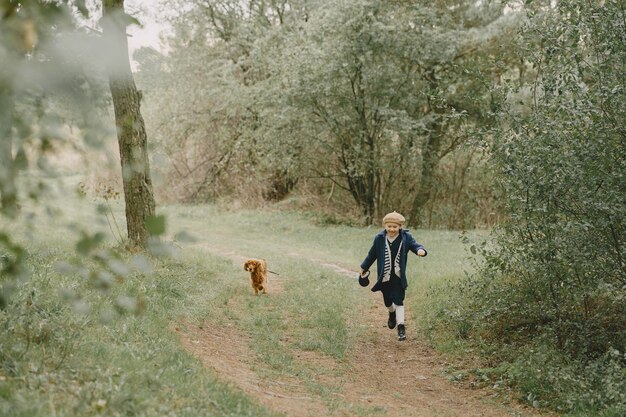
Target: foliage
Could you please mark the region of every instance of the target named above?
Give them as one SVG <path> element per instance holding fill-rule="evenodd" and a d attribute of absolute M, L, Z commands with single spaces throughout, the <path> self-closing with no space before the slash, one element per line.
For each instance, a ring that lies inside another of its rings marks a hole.
<path fill-rule="evenodd" d="M 80 345 L 95 319 L 108 320 L 141 312 L 143 305 L 135 295 L 121 292 L 119 284 L 134 274 L 141 274 L 150 268 L 150 262 L 144 254 L 126 258 L 115 248 L 108 247 L 106 234 L 98 229 L 98 221 L 79 222 L 88 211 L 70 214 L 75 197 L 71 179 L 63 176 L 81 169 L 62 157 L 67 149 L 80 156 L 85 149 L 102 151 L 114 125 L 103 108 L 108 100 L 100 69 L 102 49 L 98 39 L 77 26 L 88 17 L 83 1 L 5 1 L 0 3 L 0 115 L 0 262 L 0 415 L 50 415 L 62 408 L 64 414 L 103 414 L 112 404 L 91 395 L 111 391 L 112 384 L 119 393 L 125 381 L 118 385 L 111 383 L 119 374 L 115 369 L 102 372 L 104 365 L 86 366 L 75 356 L 86 348 Z M 153 255 L 170 254 L 169 248 L 155 238 L 150 249 Z M 34 401 L 41 386 L 49 388 L 47 401 Z M 38 247 L 35 253 L 29 244 L 48 237 L 49 247 Z M 158 218 L 152 234 L 156 237 L 163 233 L 163 220 Z M 112 402 L 128 405 L 128 395 L 119 395 Z M 79 401 L 73 404 L 65 403 L 68 396 L 77 396 Z M 63 252 L 54 253 L 51 247 L 63 247 Z M 99 381 L 100 377 L 108 377 L 109 384 Z M 51 224 L 58 227 L 49 234 Z M 136 410 L 125 409 L 129 413 L 137 414 Z M 89 354 L 103 354 L 97 349 Z"/>
<path fill-rule="evenodd" d="M 15 241 L 16 229 L 8 219 L 17 219 L 25 214 L 22 209 L 33 203 L 46 211 L 34 209 L 26 213 L 33 218 L 54 212 L 48 198 L 56 193 L 55 188 L 63 188 L 62 175 L 73 174 L 81 168 L 71 166 L 90 150 L 106 154 L 107 142 L 115 126 L 105 109 L 110 102 L 103 69 L 111 52 L 104 40 L 86 30 L 85 26 L 90 16 L 84 1 L 39 1 L 31 2 L 9 1 L 1 2 L 0 40 L 0 56 L 4 59 L 0 73 L 0 190 L 0 253 L 5 260 L 0 275 L 0 304 L 5 303 L 12 287 L 28 278 L 28 271 L 23 262 L 25 258 L 21 244 Z M 115 254 L 98 252 L 101 235 L 80 227 L 81 232 L 76 243 L 77 252 L 87 260 L 115 258 Z M 64 159 L 68 153 L 74 157 L 70 160 Z"/>
<path fill-rule="evenodd" d="M 506 371 L 506 376 L 511 384 L 518 387 L 524 399 L 537 407 L 547 407 L 576 416 L 586 416 L 591 415 L 608 417 L 624 415 L 626 400 L 626 376 L 623 364 L 626 357 L 616 349 L 611 349 L 601 356 L 586 362 L 570 359 L 544 345 L 521 354 Z"/>
<path fill-rule="evenodd" d="M 521 33 L 519 55 L 526 65 L 517 72 L 507 74 L 503 85 L 495 92 L 503 98 L 499 114 L 503 125 L 494 132 L 493 159 L 497 168 L 498 197 L 503 203 L 508 220 L 494 230 L 493 242 L 481 248 L 484 259 L 479 275 L 467 279 L 459 288 L 465 300 L 455 302 L 456 318 L 449 309 L 443 316 L 465 329 L 460 336 L 472 343 L 484 343 L 502 361 L 514 364 L 505 373 L 516 386 L 541 404 L 574 414 L 619 415 L 624 413 L 626 350 L 626 268 L 624 248 L 626 244 L 626 156 L 625 125 L 626 33 L 624 29 L 624 11 L 617 2 L 571 1 L 550 5 L 533 3 L 527 10 L 528 20 Z"/>
<path fill-rule="evenodd" d="M 401 5 L 393 2 L 355 1 L 329 6 L 314 16 L 298 41 L 299 47 L 288 48 L 302 51 L 282 63 L 287 81 L 285 107 L 297 107 L 297 118 L 304 122 L 305 133 L 315 138 L 311 147 L 324 157 L 312 170 L 348 190 L 368 221 L 393 207 L 409 214 L 414 225 L 420 222 L 421 209 L 433 192 L 433 177 L 440 160 L 468 140 L 468 126 L 482 117 L 481 107 L 488 107 L 484 78 L 494 66 L 489 57 L 493 43 L 514 20 L 504 23 L 496 8 L 483 10 L 484 19 L 467 19 L 476 10 L 464 3 L 454 12 L 440 14 L 439 5 Z"/>
<path fill-rule="evenodd" d="M 263 55 L 268 50 L 254 50 L 267 39 L 279 40 L 281 28 L 289 26 L 300 9 L 295 2 L 265 2 L 251 1 L 245 8 L 242 2 L 228 1 L 200 2 L 190 11 L 181 15 L 175 22 L 176 34 L 170 45 L 171 51 L 167 58 L 154 58 L 151 66 L 142 60 L 140 77 L 154 92 L 149 98 L 146 114 L 148 124 L 159 128 L 152 133 L 165 157 L 161 173 L 168 179 L 167 188 L 161 195 L 164 200 L 191 202 L 214 201 L 221 196 L 230 194 L 244 201 L 282 198 L 281 189 L 291 190 L 294 181 L 287 175 L 288 165 L 292 169 L 297 163 L 271 151 L 276 148 L 265 141 L 259 131 L 262 107 L 256 96 L 256 83 L 266 77 L 264 64 L 273 57 Z M 259 187 L 259 181 L 270 182 L 270 187 Z M 273 177 L 277 187 L 272 187 Z"/>
<path fill-rule="evenodd" d="M 542 48 L 522 51 L 537 73 L 537 80 L 532 89 L 533 97 L 527 113 L 505 113 L 505 127 L 498 134 L 493 153 L 501 174 L 499 183 L 512 221 L 505 224 L 498 233 L 497 248 L 487 254 L 487 270 L 495 273 L 494 291 L 517 289 L 511 295 L 523 311 L 519 325 L 537 325 L 553 336 L 555 345 L 573 353 L 593 356 L 604 354 L 609 348 L 626 346 L 624 292 L 625 281 L 626 208 L 624 197 L 626 189 L 626 150 L 623 101 L 626 96 L 623 85 L 626 57 L 623 11 L 614 3 L 601 7 L 575 2 L 532 16 L 523 34 L 529 41 L 540 40 Z"/>
<path fill-rule="evenodd" d="M 186 201 L 214 201 L 222 197 L 247 201 L 281 200 L 297 189 L 304 195 L 311 190 L 317 197 L 317 207 L 325 200 L 352 200 L 352 211 L 367 223 L 392 208 L 411 214 L 414 223 L 428 224 L 424 207 L 433 196 L 441 198 L 429 207 L 443 214 L 429 217 L 430 221 L 462 227 L 466 221 L 472 226 L 477 223 L 459 207 L 477 204 L 465 190 L 475 186 L 487 195 L 488 183 L 482 176 L 464 175 L 453 202 L 436 190 L 458 172 L 447 167 L 464 163 L 466 152 L 472 153 L 471 164 L 479 165 L 480 153 L 461 147 L 475 148 L 470 141 L 478 127 L 492 122 L 486 115 L 491 103 L 488 86 L 498 81 L 502 67 L 514 66 L 507 39 L 519 22 L 516 14 L 505 15 L 500 3 L 460 1 L 450 4 L 426 2 L 408 3 L 355 0 L 340 2 L 301 1 L 279 2 L 249 2 L 245 9 L 240 2 L 223 0 L 198 3 L 176 20 L 177 34 L 168 56 L 159 60 L 144 54 L 143 79 L 154 91 L 154 106 L 147 110 L 148 123 L 160 126 L 155 132 L 170 163 L 165 172 L 171 181 L 167 192 Z M 490 210 L 485 209 L 477 221 L 484 224 Z M 442 202 L 456 214 L 445 216 Z"/>
<path fill-rule="evenodd" d="M 92 56 L 87 48 L 80 48 L 93 40 L 76 29 L 74 14 L 86 15 L 83 2 L 31 2 L 5 1 L 0 4 L 0 57 L 3 63 L 0 74 L 0 220 L 18 218 L 23 203 L 36 202 L 50 191 L 50 183 L 43 180 L 44 176 L 54 176 L 55 170 L 48 157 L 60 149 L 79 147 L 64 123 L 71 121 L 87 128 L 83 141 L 88 145 L 100 145 L 105 131 L 101 121 L 85 109 L 99 107 L 102 92 L 97 73 L 90 76 L 91 65 L 86 64 Z M 0 253 L 4 259 L 0 276 L 0 305 L 6 304 L 8 296 L 14 286 L 28 278 L 29 272 L 24 262 L 25 258 L 24 247 L 14 239 L 14 230 L 8 221 L 0 223 Z M 35 166 L 42 175 L 24 179 L 19 175 Z"/>
<path fill-rule="evenodd" d="M 499 208 L 499 203 L 492 187 L 492 166 L 488 155 L 481 148 L 470 145 L 458 150 L 441 159 L 435 179 L 436 185 L 430 198 L 423 208 L 422 222 L 426 228 L 443 227 L 449 230 L 470 230 L 476 228 L 490 228 L 499 223 L 501 212 Z"/>

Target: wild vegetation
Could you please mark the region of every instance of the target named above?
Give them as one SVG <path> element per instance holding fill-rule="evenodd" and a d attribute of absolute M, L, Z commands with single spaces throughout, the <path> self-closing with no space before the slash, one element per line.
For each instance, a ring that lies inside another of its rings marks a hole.
<path fill-rule="evenodd" d="M 626 18 L 623 2 L 612 0 L 533 1 L 227 0 L 180 1 L 166 53 L 144 48 L 136 53 L 138 89 L 117 90 L 110 58 L 124 55 L 124 41 L 108 48 L 97 20 L 103 10 L 116 11 L 117 21 L 130 26 L 138 21 L 124 12 L 122 1 L 6 1 L 0 2 L 0 278 L 0 409 L 17 415 L 102 413 L 191 414 L 202 407 L 234 416 L 266 412 L 208 376 L 182 352 L 175 338 L 163 332 L 178 315 L 201 317 L 177 304 L 186 300 L 197 309 L 201 278 L 222 283 L 230 268 L 219 258 L 162 260 L 177 253 L 171 243 L 188 241 L 189 231 L 172 232 L 173 217 L 213 215 L 215 208 L 267 210 L 300 225 L 308 215 L 319 225 L 314 234 L 333 230 L 362 239 L 388 210 L 405 212 L 410 225 L 426 229 L 489 229 L 490 237 L 466 236 L 474 266 L 464 279 L 461 267 L 445 276 L 429 270 L 437 279 L 412 291 L 423 302 L 418 321 L 431 343 L 449 354 L 473 353 L 482 366 L 456 375 L 493 388 L 513 389 L 527 404 L 571 415 L 620 416 L 626 414 L 626 179 L 625 85 L 626 73 Z M 339 359 L 346 355 L 351 336 L 344 334 L 348 311 L 340 310 L 330 326 L 342 335 L 332 347 L 329 336 L 304 331 L 299 342 Z M 73 195 L 58 203 L 56 190 L 77 190 L 86 199 L 97 198 L 98 221 L 77 210 Z M 130 376 L 148 356 L 164 373 L 156 379 L 146 371 Z M 206 241 L 224 240 L 229 230 L 216 227 L 195 238 Z M 297 243 L 315 251 L 328 246 L 328 241 L 304 236 Z M 158 339 L 178 361 L 173 364 L 149 346 Z M 159 409 L 167 392 L 179 400 L 170 410 Z M 120 135 L 121 159 L 111 154 L 116 128 Z M 185 375 L 186 370 L 205 381 L 199 391 Z M 333 249 L 351 260 L 359 257 L 340 246 Z M 145 388 L 125 397 L 128 382 Z M 230 285 L 208 297 L 240 290 Z M 56 386 L 47 397 L 36 390 Z M 180 211 L 166 209 L 166 204 L 181 205 Z M 120 217 L 118 203 L 125 203 L 125 215 Z M 108 375 L 107 386 L 96 375 Z"/>
<path fill-rule="evenodd" d="M 514 58 L 508 43 L 520 20 L 517 14 L 504 15 L 504 6 L 490 3 L 476 8 L 472 2 L 460 2 L 453 8 L 445 2 L 255 2 L 218 1 L 191 3 L 190 10 L 173 23 L 177 33 L 167 57 L 159 59 L 148 51 L 138 54 L 142 79 L 146 81 L 147 96 L 146 117 L 155 127 L 153 139 L 169 159 L 167 197 L 190 202 L 210 202 L 229 197 L 250 206 L 295 195 L 309 197 L 304 205 L 327 208 L 332 213 L 342 213 L 367 225 L 393 208 L 406 213 L 412 224 L 460 228 L 486 224 L 495 211 L 487 182 L 482 181 L 485 169 L 482 150 L 471 144 L 474 132 L 494 122 L 488 111 L 494 105 L 490 87 L 499 77 L 496 55 L 501 65 Z M 180 73 L 193 73 L 199 76 L 180 79 Z"/>
<path fill-rule="evenodd" d="M 482 251 L 484 261 L 479 274 L 463 282 L 461 299 L 467 301 L 452 321 L 463 327 L 462 338 L 486 344 L 489 351 L 495 350 L 503 362 L 498 371 L 524 389 L 533 400 L 549 402 L 553 408 L 574 413 L 612 416 L 623 415 L 626 409 L 624 354 L 626 343 L 626 260 L 623 255 L 626 232 L 626 149 L 624 76 L 626 72 L 624 10 L 614 2 L 561 2 L 548 13 L 533 9 L 520 35 L 518 52 L 524 61 L 541 70 L 530 89 L 513 80 L 501 87 L 506 99 L 499 112 L 501 122 L 494 134 L 492 160 L 497 171 L 496 184 L 504 212 L 510 220 L 495 228 L 493 244 Z"/>

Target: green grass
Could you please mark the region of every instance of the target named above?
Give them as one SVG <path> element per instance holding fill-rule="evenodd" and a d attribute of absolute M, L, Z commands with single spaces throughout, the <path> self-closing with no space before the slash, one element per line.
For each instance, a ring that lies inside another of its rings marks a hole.
<path fill-rule="evenodd" d="M 201 290 L 197 276 L 190 273 L 185 264 L 172 262 L 162 263 L 151 275 L 127 277 L 127 281 L 107 293 L 96 292 L 86 284 L 76 284 L 73 278 L 61 277 L 50 271 L 50 264 L 61 257 L 65 248 L 60 251 L 29 257 L 33 272 L 29 282 L 21 284 L 8 309 L 0 313 L 1 355 L 0 412 L 3 416 L 98 415 L 133 415 L 158 416 L 173 413 L 180 415 L 251 416 L 273 415 L 248 399 L 243 394 L 220 383 L 193 357 L 182 349 L 174 332 L 168 331 L 176 317 L 186 313 L 185 304 Z M 139 297 L 145 304 L 144 314 L 114 315 L 113 320 L 105 324 L 100 322 L 100 313 L 112 308 L 114 299 L 121 294 Z M 77 314 L 70 303 L 56 296 L 58 287 L 75 287 L 83 302 L 89 303 L 91 310 L 86 314 Z M 213 259 L 219 273 L 220 259 Z"/>
<path fill-rule="evenodd" d="M 165 415 L 268 416 L 273 414 L 240 391 L 222 383 L 194 357 L 183 349 L 172 327 L 184 317 L 192 322 L 233 323 L 250 338 L 249 346 L 263 363 L 254 369 L 262 378 L 297 377 L 310 392 L 323 398 L 331 410 L 351 409 L 335 395 L 341 388 L 320 384 L 315 377 L 321 373 L 341 373 L 355 338 L 364 337 L 365 326 L 349 325 L 357 322 L 368 298 L 355 279 L 323 267 L 321 263 L 335 264 L 356 271 L 379 228 L 364 228 L 335 225 L 321 227 L 309 215 L 268 210 L 229 213 L 210 206 L 179 206 L 159 207 L 159 213 L 167 215 L 168 235 L 187 230 L 202 244 L 229 255 L 267 258 L 271 269 L 280 273 L 283 292 L 253 298 L 243 266 L 229 258 L 183 243 L 172 258 L 152 259 L 153 269 L 131 268 L 123 280 L 108 288 L 98 289 L 98 279 L 88 273 L 101 270 L 100 261 L 77 256 L 73 245 L 82 230 L 106 235 L 105 248 L 119 245 L 107 221 L 97 215 L 92 199 L 78 199 L 66 193 L 62 199 L 51 197 L 45 205 L 25 206 L 24 213 L 32 213 L 29 224 L 2 222 L 0 226 L 27 248 L 31 278 L 19 283 L 8 308 L 0 313 L 0 414 L 10 416 L 78 416 L 115 415 L 160 416 Z M 458 279 L 469 266 L 457 232 L 416 230 L 413 236 L 429 250 L 429 257 L 409 260 L 407 312 L 420 328 L 424 327 L 432 301 L 426 297 L 427 289 L 449 280 Z M 327 369 L 298 360 L 298 353 L 309 350 L 337 365 Z M 81 264 L 84 269 L 61 275 L 57 266 L 58 261 Z M 119 297 L 139 302 L 137 311 L 121 312 Z M 110 204 L 119 225 L 124 225 L 122 205 L 114 200 Z M 118 261 L 133 264 L 144 260 L 141 255 L 124 254 Z M 378 411 L 362 407 L 359 415 L 376 415 Z"/>
<path fill-rule="evenodd" d="M 335 264 L 349 270 L 358 271 L 360 264 L 370 247 L 374 236 L 382 229 L 374 226 L 365 228 L 336 225 L 321 227 L 310 221 L 310 217 L 297 213 L 266 211 L 240 211 L 233 213 L 224 212 L 212 207 L 196 207 L 170 206 L 161 210 L 167 214 L 172 233 L 182 230 L 190 230 L 202 241 L 219 247 L 228 252 L 269 259 L 271 269 L 285 270 L 290 278 L 311 277 L 323 270 L 319 263 Z M 407 270 L 409 285 L 407 296 L 407 312 L 423 332 L 434 322 L 439 300 L 431 296 L 444 288 L 444 284 L 457 281 L 473 268 L 468 253 L 461 242 L 459 232 L 454 231 L 410 230 L 414 237 L 428 249 L 428 255 L 425 259 L 410 255 Z M 301 259 L 296 268 L 307 264 L 313 272 L 300 273 L 288 269 L 295 259 Z M 359 299 L 343 300 L 338 298 L 336 304 L 358 303 Z M 471 236 L 477 238 L 482 234 L 474 231 Z M 357 292 L 356 296 L 362 298 L 363 294 Z M 318 311 L 317 307 L 305 311 Z M 305 299 L 297 303 L 308 303 Z"/>

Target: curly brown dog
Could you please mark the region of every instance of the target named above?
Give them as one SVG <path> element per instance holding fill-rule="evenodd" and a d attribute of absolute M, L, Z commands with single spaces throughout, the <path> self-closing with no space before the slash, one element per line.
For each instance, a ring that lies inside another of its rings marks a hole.
<path fill-rule="evenodd" d="M 251 284 L 256 296 L 260 291 L 264 294 L 266 294 L 267 270 L 267 262 L 263 259 L 247 259 L 244 264 L 244 269 L 250 273 Z"/>

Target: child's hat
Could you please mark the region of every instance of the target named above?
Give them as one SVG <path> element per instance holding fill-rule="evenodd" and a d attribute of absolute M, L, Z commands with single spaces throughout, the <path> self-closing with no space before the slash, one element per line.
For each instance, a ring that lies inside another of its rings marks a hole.
<path fill-rule="evenodd" d="M 394 223 L 398 224 L 402 226 L 405 222 L 405 218 L 401 214 L 396 212 L 397 211 L 394 211 L 384 216 L 383 221 L 383 225 L 387 224 L 388 223 Z"/>

